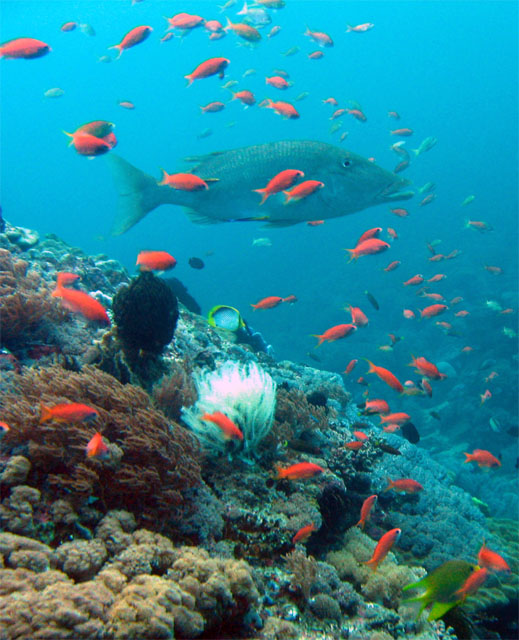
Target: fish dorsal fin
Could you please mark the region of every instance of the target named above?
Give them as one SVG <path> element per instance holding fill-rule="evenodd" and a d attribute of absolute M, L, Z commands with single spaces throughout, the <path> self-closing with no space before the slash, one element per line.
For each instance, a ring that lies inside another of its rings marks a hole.
<path fill-rule="evenodd" d="M 186 162 L 195 163 L 195 162 L 200 163 L 205 161 L 216 156 L 222 155 L 225 152 L 221 151 L 215 151 L 207 154 L 195 156 L 191 156 L 185 157 L 182 159 Z"/>
<path fill-rule="evenodd" d="M 225 222 L 225 220 L 215 219 L 188 208 L 185 208 L 185 211 L 191 221 L 194 223 L 203 225 L 218 224 Z"/>
<path fill-rule="evenodd" d="M 433 621 L 438 619 L 444 616 L 448 611 L 459 603 L 459 601 L 455 601 L 447 603 L 435 602 L 430 611 L 428 618 L 429 621 Z"/>

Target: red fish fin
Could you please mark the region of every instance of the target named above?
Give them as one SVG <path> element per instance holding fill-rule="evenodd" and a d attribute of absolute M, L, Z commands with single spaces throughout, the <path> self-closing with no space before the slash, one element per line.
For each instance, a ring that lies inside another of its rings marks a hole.
<path fill-rule="evenodd" d="M 348 261 L 348 264 L 353 260 L 357 261 L 358 257 L 355 253 L 355 249 L 345 249 L 350 255 L 350 257 Z"/>
<path fill-rule="evenodd" d="M 253 191 L 262 195 L 262 198 L 260 202 L 259 203 L 260 206 L 264 203 L 269 196 L 271 194 L 268 194 L 266 188 L 262 188 L 264 189 L 254 189 Z"/>
<path fill-rule="evenodd" d="M 193 82 L 193 80 L 191 74 L 187 75 L 185 75 L 184 78 L 188 80 L 188 84 L 185 86 L 190 87 Z"/>
<path fill-rule="evenodd" d="M 388 483 L 387 487 L 384 490 L 384 492 L 388 491 L 392 489 L 394 485 L 393 481 L 388 477 L 386 477 L 386 480 Z"/>
<path fill-rule="evenodd" d="M 463 462 L 466 463 L 470 462 L 474 459 L 472 454 L 464 452 L 464 454 L 466 457 L 465 461 Z"/>
<path fill-rule="evenodd" d="M 52 414 L 51 410 L 42 403 L 40 403 L 40 421 L 39 419 L 40 424 L 47 421 L 52 419 Z"/>

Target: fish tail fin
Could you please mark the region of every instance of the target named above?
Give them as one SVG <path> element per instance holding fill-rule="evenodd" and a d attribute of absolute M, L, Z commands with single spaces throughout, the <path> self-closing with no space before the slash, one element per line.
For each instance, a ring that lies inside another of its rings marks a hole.
<path fill-rule="evenodd" d="M 375 366 L 370 360 L 366 359 L 363 359 L 368 363 L 369 367 L 367 374 L 368 373 L 374 373 L 375 371 Z"/>
<path fill-rule="evenodd" d="M 70 138 L 70 140 L 68 146 L 70 146 L 74 144 L 74 134 L 68 132 L 63 130 L 63 133 Z"/>
<path fill-rule="evenodd" d="M 322 335 L 316 334 L 311 334 L 312 337 L 315 337 L 319 339 L 318 344 L 313 348 L 316 348 L 320 346 L 324 341 L 324 339 Z"/>
<path fill-rule="evenodd" d="M 227 25 L 223 28 L 223 31 L 229 31 L 229 29 L 232 29 L 232 24 L 233 24 L 229 18 L 229 17 L 226 16 Z"/>
<path fill-rule="evenodd" d="M 193 82 L 192 74 L 189 74 L 184 76 L 185 79 L 188 80 L 188 84 L 185 86 L 190 87 Z"/>
<path fill-rule="evenodd" d="M 353 31 L 353 27 L 351 25 L 347 24 L 347 27 L 346 32 L 350 32 Z"/>
<path fill-rule="evenodd" d="M 366 521 L 361 518 L 357 523 L 355 526 L 360 526 L 361 529 L 364 530 L 365 522 Z"/>
<path fill-rule="evenodd" d="M 114 154 L 109 154 L 108 161 L 112 170 L 114 180 L 118 193 L 117 211 L 112 230 L 112 235 L 121 235 L 127 231 L 156 207 L 166 202 L 176 203 L 164 197 L 164 187 L 158 185 L 155 178 L 138 169 L 122 158 Z M 180 195 L 177 204 L 183 204 Z M 171 190 L 172 194 L 178 192 Z"/>
<path fill-rule="evenodd" d="M 373 572 L 376 572 L 378 567 L 379 561 L 373 558 L 368 561 L 362 563 L 372 568 Z"/>
<path fill-rule="evenodd" d="M 388 491 L 392 489 L 394 485 L 394 482 L 388 477 L 386 477 L 386 480 L 388 484 L 386 488 L 385 487 L 384 492 Z"/>
<path fill-rule="evenodd" d="M 285 196 L 285 199 L 283 203 L 285 205 L 292 201 L 292 197 L 293 197 L 289 191 L 284 191 L 282 192 Z"/>
<path fill-rule="evenodd" d="M 260 189 L 254 189 L 253 191 L 262 195 L 262 198 L 259 204 L 261 206 L 266 201 L 270 194 L 268 194 L 266 189 L 264 188 Z"/>
<path fill-rule="evenodd" d="M 473 459 L 473 454 L 468 453 L 464 452 L 465 457 L 466 455 L 466 460 L 465 458 L 464 463 L 468 463 L 472 461 L 474 458 Z"/>
<path fill-rule="evenodd" d="M 281 478 L 285 477 L 283 471 L 283 470 L 280 464 L 276 464 L 275 466 L 276 476 L 277 479 L 281 479 Z"/>
<path fill-rule="evenodd" d="M 40 403 L 40 418 L 39 422 L 40 424 L 49 420 L 52 419 L 52 413 L 50 409 L 42 403 Z"/>
<path fill-rule="evenodd" d="M 358 257 L 355 253 L 355 249 L 345 249 L 350 255 L 348 262 L 348 264 L 353 260 L 357 261 Z"/>
<path fill-rule="evenodd" d="M 119 59 L 121 55 L 123 50 L 120 44 L 116 44 L 118 45 L 114 45 L 107 48 L 110 49 L 117 49 L 118 51 L 118 53 L 115 59 Z"/>

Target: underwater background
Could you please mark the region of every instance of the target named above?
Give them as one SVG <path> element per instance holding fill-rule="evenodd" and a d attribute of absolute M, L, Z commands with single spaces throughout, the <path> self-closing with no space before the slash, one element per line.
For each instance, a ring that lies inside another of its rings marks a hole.
<path fill-rule="evenodd" d="M 211 19 L 240 21 L 241 1 L 221 11 L 217 0 L 205 1 L 1 1 L 0 43 L 19 37 L 35 37 L 51 45 L 49 54 L 33 60 L 1 60 L 1 111 L 0 182 L 2 215 L 11 225 L 53 235 L 88 256 L 107 256 L 135 275 L 137 254 L 144 249 L 169 251 L 178 261 L 172 274 L 186 286 L 205 315 L 216 304 L 232 305 L 263 336 L 275 361 L 302 376 L 304 393 L 315 391 L 308 368 L 313 367 L 320 392 L 326 387 L 354 425 L 367 388 L 359 378 L 369 381 L 369 398 L 391 398 L 392 411 L 407 411 L 420 435 L 420 448 L 405 442 L 409 465 L 400 467 L 402 476 L 429 467 L 449 483 L 485 504 L 477 534 L 486 530 L 485 518 L 517 520 L 518 418 L 518 147 L 518 4 L 513 1 L 360 2 L 288 0 L 281 10 L 263 10 L 270 22 L 261 27 L 262 41 L 251 45 L 231 31 L 212 41 L 203 27 L 162 42 L 169 16 L 184 11 Z M 281 140 L 318 140 L 352 150 L 391 171 L 402 158 L 390 146 L 404 140 L 411 165 L 399 175 L 410 180 L 415 198 L 393 206 L 406 208 L 410 215 L 398 218 L 385 204 L 316 225 L 269 228 L 259 222 L 194 224 L 180 207 L 161 206 L 122 236 L 110 236 L 117 196 L 106 157 L 87 158 L 76 153 L 63 132 L 73 132 L 83 123 L 100 119 L 115 123 L 117 154 L 158 179 L 162 167 L 169 173 L 185 170 L 184 157 Z M 417 387 L 420 378 L 408 366 L 414 354 L 436 363 L 446 379 L 434 382 L 432 397 L 422 394 L 398 400 L 382 381 L 367 373 L 366 358 Z M 362 308 L 370 323 L 348 338 L 316 346 L 316 335 L 350 320 L 348 305 Z M 392 245 L 384 253 L 349 261 L 348 252 L 365 230 L 381 226 L 380 237 Z M 223 80 L 215 76 L 186 85 L 185 76 L 204 60 L 219 55 L 231 60 Z M 154 30 L 144 42 L 117 55 L 111 47 L 137 25 L 150 25 Z M 463 465 L 463 451 L 490 450 L 502 465 L 485 472 L 475 465 Z M 267 97 L 293 103 L 301 115 L 297 120 L 285 119 L 258 104 Z M 420 319 L 419 310 L 434 302 L 422 294 L 440 293 L 450 307 L 440 318 Z M 263 311 L 250 307 L 267 296 L 291 296 L 298 301 Z M 285 70 L 292 84 L 285 92 L 267 85 L 264 77 Z M 434 550 L 418 555 L 428 571 L 453 555 Z M 417 273 L 428 279 L 439 273 L 448 276 L 424 289 L 402 284 Z M 464 537 L 475 515 L 467 512 L 464 523 L 449 522 L 448 537 Z M 303 34 L 306 28 L 331 35 L 334 47 L 322 47 Z M 458 636 L 508 638 L 506 631 L 485 627 L 486 612 L 480 625 L 486 630 Z M 368 121 L 362 123 L 349 114 L 330 119 L 337 108 L 361 107 Z M 258 102 L 246 109 L 229 90 L 252 90 Z M 108 299 L 127 278 L 122 267 L 105 293 Z M 218 99 L 226 104 L 220 113 L 203 113 L 200 107 Z M 388 465 L 371 474 L 372 481 L 381 483 L 393 473 Z M 430 136 L 437 142 L 419 155 L 411 152 Z M 374 24 L 364 32 L 346 32 L 346 25 Z M 431 256 L 455 252 L 454 259 L 431 263 Z M 391 129 L 412 128 L 411 137 L 390 135 Z M 353 358 L 359 360 L 353 372 L 339 378 Z M 69 20 L 82 25 L 69 32 L 59 30 Z M 186 339 L 184 358 L 199 353 Z M 202 270 L 189 266 L 192 256 L 204 260 Z M 57 98 L 43 95 L 52 87 L 64 90 Z M 392 447 L 404 439 L 391 433 L 387 441 Z M 387 273 L 383 268 L 396 259 L 401 265 Z M 347 402 L 333 386 L 344 383 Z M 244 631 L 234 628 L 227 636 L 247 637 Z M 419 205 L 428 192 L 436 195 L 429 204 Z M 307 57 L 316 50 L 325 53 L 319 60 Z M 339 102 L 337 107 L 322 102 L 332 96 Z M 404 318 L 403 309 L 413 310 L 415 319 Z M 120 106 L 119 101 L 132 101 L 134 110 Z M 420 194 L 418 189 L 430 181 L 434 186 Z M 280 33 L 266 37 L 275 24 Z"/>

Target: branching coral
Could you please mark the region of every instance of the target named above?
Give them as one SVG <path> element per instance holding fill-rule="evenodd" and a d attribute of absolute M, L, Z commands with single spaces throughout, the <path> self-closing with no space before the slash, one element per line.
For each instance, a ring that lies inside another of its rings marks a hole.
<path fill-rule="evenodd" d="M 55 366 L 46 369 L 28 370 L 18 376 L 5 397 L 3 417 L 12 426 L 1 446 L 8 451 L 23 448 L 25 456 L 32 464 L 27 483 L 40 488 L 50 498 L 64 498 L 77 509 L 95 497 L 105 509 L 123 507 L 135 513 L 140 521 L 153 528 L 163 527 L 167 519 L 180 516 L 184 500 L 182 492 L 200 481 L 197 446 L 191 435 L 174 423 L 170 425 L 162 414 L 150 408 L 151 400 L 143 390 L 129 385 L 122 385 L 109 375 L 87 366 L 79 373 L 72 373 Z M 52 405 L 61 402 L 82 402 L 97 409 L 99 415 L 95 423 L 65 424 L 53 421 L 39 425 L 39 401 Z M 85 446 L 96 430 L 101 432 L 109 445 L 111 456 L 106 460 L 86 457 Z"/>
<path fill-rule="evenodd" d="M 283 558 L 286 560 L 288 569 L 292 572 L 292 587 L 300 589 L 306 602 L 309 600 L 312 586 L 317 578 L 318 566 L 315 558 L 311 556 L 307 557 L 306 552 L 301 549 L 295 549 Z"/>
<path fill-rule="evenodd" d="M 240 428 L 244 436 L 242 456 L 249 457 L 255 455 L 259 442 L 269 433 L 273 421 L 276 398 L 276 384 L 268 373 L 254 363 L 243 365 L 229 360 L 219 369 L 213 372 L 203 372 L 196 377 L 196 384 L 199 398 L 194 406 L 182 409 L 182 419 L 195 434 L 204 449 L 211 455 L 228 452 L 228 443 L 220 428 L 213 423 L 200 418 L 205 413 L 222 412 Z"/>
<path fill-rule="evenodd" d="M 183 406 L 189 407 L 196 401 L 197 397 L 195 386 L 192 379 L 192 369 L 188 360 L 172 362 L 169 366 L 170 371 L 153 387 L 152 396 L 154 405 L 169 418 L 178 421 L 181 417 L 181 410 Z"/>
<path fill-rule="evenodd" d="M 63 322 L 68 314 L 51 295 L 51 291 L 38 273 L 34 271 L 28 271 L 28 263 L 22 260 L 15 260 L 7 249 L 0 249 L 0 345 L 12 349 L 16 349 L 20 342 L 31 338 L 36 331 L 41 331 L 41 323 L 44 318 L 57 322 Z"/>

